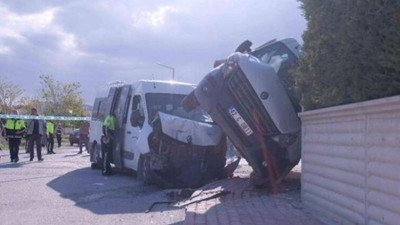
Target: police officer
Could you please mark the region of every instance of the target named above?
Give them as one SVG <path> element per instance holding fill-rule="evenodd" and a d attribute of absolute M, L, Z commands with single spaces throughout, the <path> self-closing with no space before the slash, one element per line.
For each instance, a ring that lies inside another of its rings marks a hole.
<path fill-rule="evenodd" d="M 19 152 L 19 146 L 21 142 L 21 139 L 26 127 L 25 128 L 25 123 L 23 120 L 17 119 L 8 119 L 5 124 L 6 138 L 8 139 L 9 145 L 10 154 L 11 162 L 18 162 L 19 160 L 18 154 Z M 13 115 L 18 115 L 18 113 L 16 110 L 12 110 L 11 113 Z"/>
<path fill-rule="evenodd" d="M 110 158 L 112 153 L 112 151 L 115 135 L 116 124 L 116 120 L 115 115 L 112 113 L 106 117 L 103 124 L 103 136 L 101 141 L 101 145 L 102 157 L 104 161 L 103 163 L 103 167 L 102 174 L 105 175 L 110 175 L 112 174 L 110 162 Z"/>
<path fill-rule="evenodd" d="M 47 138 L 47 154 L 55 154 L 53 150 L 54 146 L 54 123 L 53 123 L 50 121 L 49 120 L 46 124 Z"/>

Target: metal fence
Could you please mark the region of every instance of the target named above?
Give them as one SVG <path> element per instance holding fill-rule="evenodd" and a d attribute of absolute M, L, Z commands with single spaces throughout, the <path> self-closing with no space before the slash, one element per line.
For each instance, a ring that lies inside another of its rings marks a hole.
<path fill-rule="evenodd" d="M 342 224 L 400 224 L 400 96 L 387 98 L 311 111 L 301 113 L 302 125 L 302 199 L 307 206 Z"/>

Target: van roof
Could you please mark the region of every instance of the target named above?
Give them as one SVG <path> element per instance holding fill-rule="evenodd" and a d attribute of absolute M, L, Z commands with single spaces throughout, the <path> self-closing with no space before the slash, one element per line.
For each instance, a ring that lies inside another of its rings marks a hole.
<path fill-rule="evenodd" d="M 140 92 L 144 92 L 145 93 L 147 92 L 164 93 L 189 94 L 195 87 L 195 85 L 193 84 L 182 82 L 170 80 L 141 80 L 131 83 L 122 83 L 117 86 L 130 85 L 136 89 Z M 114 87 L 117 85 L 110 85 L 110 86 L 103 88 L 97 91 L 96 98 L 101 97 L 105 97 L 108 95 L 110 87 Z"/>

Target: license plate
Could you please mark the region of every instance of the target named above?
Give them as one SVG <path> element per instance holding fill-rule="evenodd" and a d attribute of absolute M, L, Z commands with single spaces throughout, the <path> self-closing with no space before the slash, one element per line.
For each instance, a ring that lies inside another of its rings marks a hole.
<path fill-rule="evenodd" d="M 244 133 L 248 136 L 250 136 L 253 132 L 253 131 L 247 123 L 234 107 L 230 107 L 229 109 L 228 107 L 228 111 L 231 116 L 236 122 L 240 127 Z"/>

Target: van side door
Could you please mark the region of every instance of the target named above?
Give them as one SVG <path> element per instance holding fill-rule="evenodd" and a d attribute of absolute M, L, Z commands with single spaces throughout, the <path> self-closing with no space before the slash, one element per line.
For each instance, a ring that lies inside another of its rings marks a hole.
<path fill-rule="evenodd" d="M 113 151 L 112 156 L 113 154 L 113 163 L 118 167 L 123 167 L 123 159 L 122 161 L 123 153 L 123 147 L 125 130 L 127 118 L 127 111 L 129 107 L 131 89 L 131 85 L 126 85 L 122 87 L 121 88 L 118 97 L 116 100 L 115 105 L 113 111 L 115 115 L 116 119 L 115 141 L 114 142 Z"/>
<path fill-rule="evenodd" d="M 140 154 L 138 143 L 140 135 L 142 131 L 143 126 L 145 122 L 145 116 L 143 108 L 143 100 L 141 94 L 132 94 L 132 98 L 129 110 L 126 126 L 125 132 L 124 149 L 124 165 L 129 168 L 134 170 L 138 169 L 137 168 L 138 157 Z"/>

